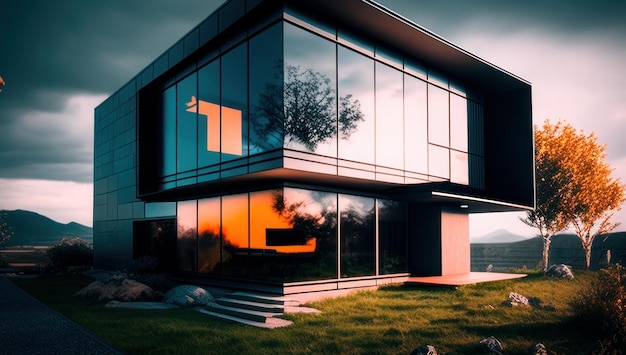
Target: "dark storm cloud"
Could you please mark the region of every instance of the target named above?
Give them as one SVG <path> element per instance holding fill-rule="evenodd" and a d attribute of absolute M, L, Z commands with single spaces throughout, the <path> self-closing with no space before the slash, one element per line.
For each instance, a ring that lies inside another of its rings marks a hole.
<path fill-rule="evenodd" d="M 470 23 L 492 28 L 492 30 L 501 32 L 514 31 L 524 28 L 532 28 L 539 27 L 550 31 L 563 32 L 572 36 L 589 31 L 600 31 L 611 36 L 622 36 L 626 31 L 626 24 L 624 20 L 626 13 L 626 2 L 622 1 L 553 0 L 527 0 L 523 1 L 477 0 L 472 1 L 458 0 L 440 0 L 436 1 L 418 0 L 414 1 L 402 0 L 378 0 L 381 4 L 444 37 L 456 34 Z"/>
<path fill-rule="evenodd" d="M 32 178 L 89 182 L 91 178 L 93 106 L 120 87 L 221 4 L 223 0 L 197 0 L 178 2 L 165 0 L 151 1 L 146 0 L 134 1 L 119 0 L 97 1 L 69 0 L 53 1 L 37 0 L 33 1 L 5 0 L 0 3 L 0 73 L 7 85 L 0 94 L 0 178 Z M 74 97 L 83 97 L 77 102 L 69 102 Z M 83 107 L 87 101 L 92 107 Z"/>

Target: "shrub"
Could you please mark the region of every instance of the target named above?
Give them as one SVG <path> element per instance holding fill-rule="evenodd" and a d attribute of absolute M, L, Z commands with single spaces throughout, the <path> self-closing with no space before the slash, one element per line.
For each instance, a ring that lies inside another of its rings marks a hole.
<path fill-rule="evenodd" d="M 48 256 L 55 267 L 64 269 L 73 266 L 89 266 L 93 265 L 93 250 L 85 241 L 79 238 L 64 238 L 59 242 L 54 244 L 47 252 Z"/>
<path fill-rule="evenodd" d="M 595 332 L 599 340 L 598 348 L 593 352 L 599 354 L 621 354 L 620 349 L 626 349 L 626 269 L 620 263 L 598 272 L 597 278 L 573 300 L 572 305 L 574 309 L 575 319 L 591 332 Z"/>

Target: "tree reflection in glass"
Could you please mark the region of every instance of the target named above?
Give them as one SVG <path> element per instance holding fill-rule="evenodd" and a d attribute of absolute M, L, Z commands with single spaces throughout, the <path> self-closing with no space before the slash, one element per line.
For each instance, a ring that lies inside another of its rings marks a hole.
<path fill-rule="evenodd" d="M 339 195 L 340 209 L 340 219 L 341 261 L 340 265 L 342 277 L 350 277 L 372 275 L 376 274 L 375 256 L 376 242 L 376 222 L 375 201 L 373 198 L 345 195 Z"/>
<path fill-rule="evenodd" d="M 288 188 L 271 191 L 270 207 L 273 214 L 281 220 L 284 227 L 289 226 L 291 228 L 282 230 L 289 233 L 284 234 L 280 246 L 266 246 L 275 250 L 275 253 L 267 253 L 260 259 L 254 261 L 255 267 L 251 269 L 255 278 L 281 282 L 314 280 L 319 279 L 332 279 L 337 277 L 337 219 L 336 194 Z M 270 237 L 274 229 L 266 228 L 266 237 Z M 262 213 L 260 208 L 256 208 L 257 213 Z"/>
<path fill-rule="evenodd" d="M 349 94 L 339 98 L 339 113 L 337 117 L 335 104 L 336 92 L 332 85 L 332 81 L 325 75 L 312 69 L 302 69 L 298 66 L 280 63 L 276 65 L 278 73 L 284 68 L 284 73 L 276 74 L 277 78 L 285 76 L 282 85 L 276 81 L 267 83 L 265 91 L 260 94 L 259 101 L 254 107 L 251 117 L 254 121 L 252 125 L 259 136 L 271 138 L 267 141 L 275 140 L 284 132 L 285 147 L 312 152 L 315 152 L 320 144 L 332 144 L 338 133 L 342 139 L 348 139 L 357 128 L 358 122 L 363 120 L 363 114 L 360 109 L 360 102 L 356 100 Z M 256 117 L 264 117 L 264 120 L 257 120 Z"/>

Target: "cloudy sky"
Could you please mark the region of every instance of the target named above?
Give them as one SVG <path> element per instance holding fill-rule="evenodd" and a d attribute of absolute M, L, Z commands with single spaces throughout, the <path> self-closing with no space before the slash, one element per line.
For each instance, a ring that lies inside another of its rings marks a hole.
<path fill-rule="evenodd" d="M 0 5 L 0 75 L 7 84 L 0 94 L 0 209 L 27 209 L 43 214 L 63 223 L 74 221 L 91 226 L 92 192 L 93 109 L 225 1 L 219 0 L 118 0 L 96 1 L 72 0 L 3 0 Z M 382 4 L 480 57 L 531 82 L 533 86 L 533 122 L 540 124 L 546 119 L 554 121 L 562 119 L 587 133 L 595 132 L 607 148 L 609 164 L 615 168 L 614 175 L 626 181 L 626 2 L 574 0 L 537 0 L 515 1 L 485 0 L 378 0 Z M 521 223 L 516 213 L 471 216 L 471 235 L 479 236 L 500 228 L 530 236 L 535 232 Z M 617 214 L 616 221 L 623 223 L 617 230 L 626 230 L 626 209 Z"/>

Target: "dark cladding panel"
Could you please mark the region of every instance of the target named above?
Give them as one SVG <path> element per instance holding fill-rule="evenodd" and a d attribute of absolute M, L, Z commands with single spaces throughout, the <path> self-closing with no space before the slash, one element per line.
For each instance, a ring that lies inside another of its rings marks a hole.
<path fill-rule="evenodd" d="M 531 106 L 531 90 L 529 86 L 519 90 L 486 94 L 484 126 L 485 130 L 485 180 L 487 193 L 497 199 L 507 202 L 534 208 L 534 145 Z"/>
<path fill-rule="evenodd" d="M 219 31 L 221 32 L 230 26 L 239 19 L 244 16 L 246 10 L 245 7 L 245 0 L 230 0 L 222 6 L 219 10 Z"/>

